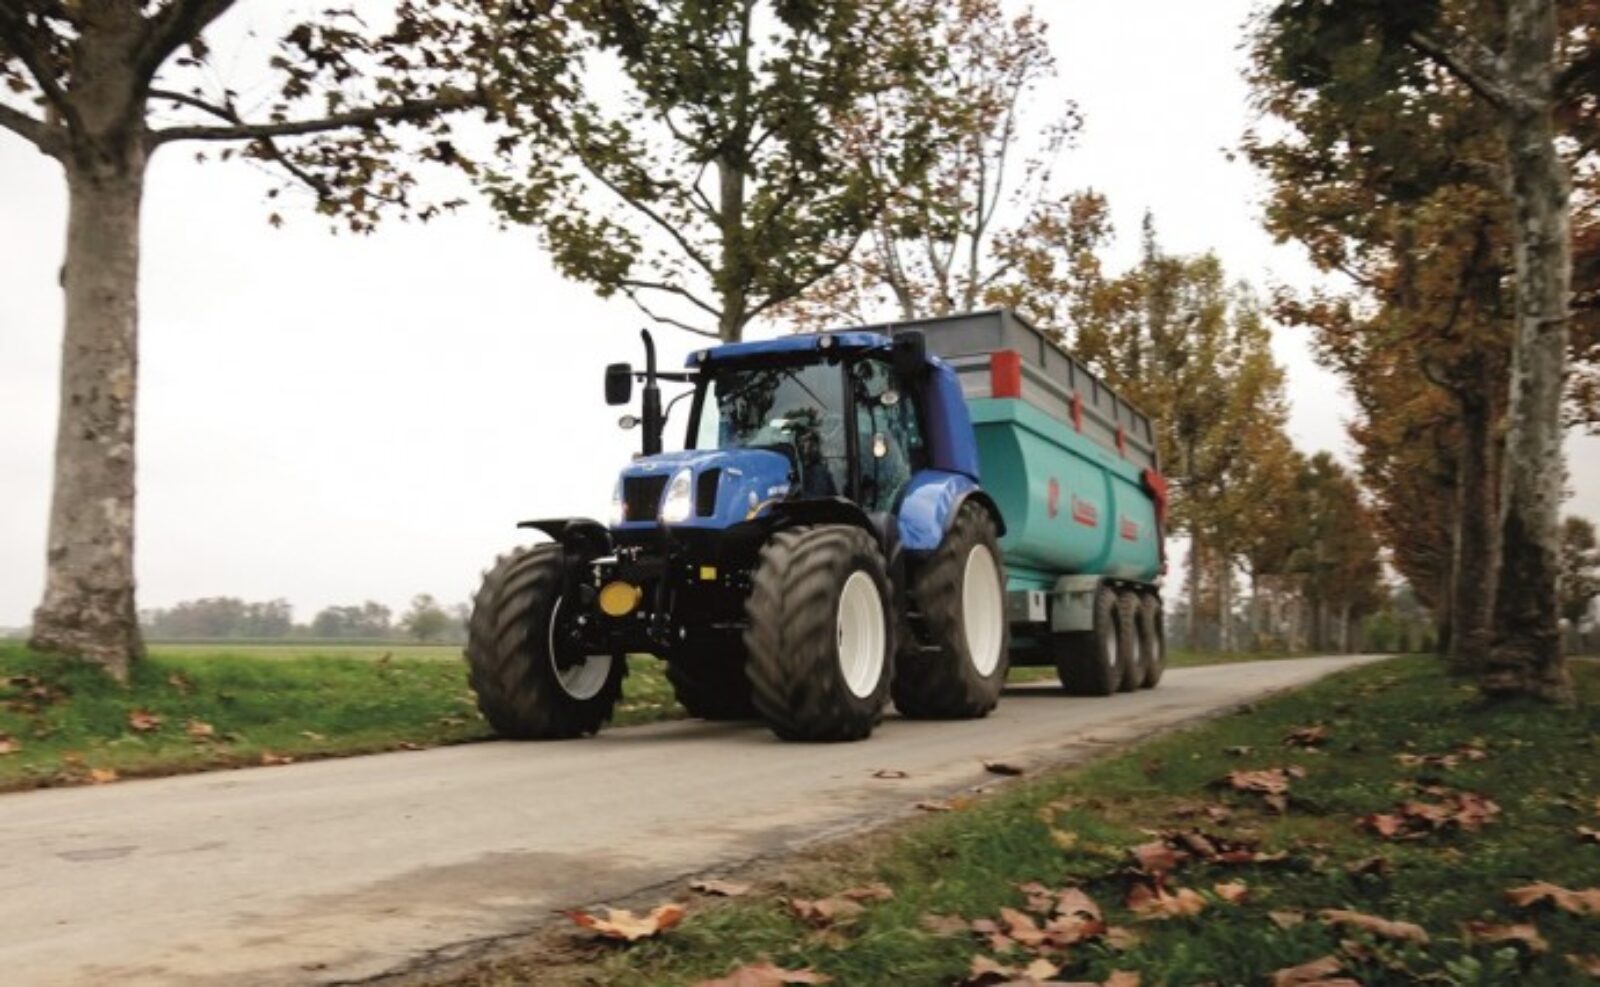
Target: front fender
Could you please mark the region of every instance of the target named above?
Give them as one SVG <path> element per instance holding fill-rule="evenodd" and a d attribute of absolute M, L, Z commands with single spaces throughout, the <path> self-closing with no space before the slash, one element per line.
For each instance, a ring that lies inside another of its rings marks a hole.
<path fill-rule="evenodd" d="M 598 558 L 611 554 L 613 549 L 611 535 L 607 528 L 595 520 L 582 518 L 531 520 L 519 522 L 516 527 L 540 531 L 562 545 L 568 554 L 588 559 Z"/>
<path fill-rule="evenodd" d="M 968 476 L 958 473 L 926 469 L 913 479 L 901 501 L 898 513 L 899 529 L 903 546 L 907 551 L 921 552 L 932 551 L 938 547 L 962 505 L 971 498 L 980 504 L 994 516 L 999 535 L 1005 532 L 1004 520 L 993 500 Z"/>

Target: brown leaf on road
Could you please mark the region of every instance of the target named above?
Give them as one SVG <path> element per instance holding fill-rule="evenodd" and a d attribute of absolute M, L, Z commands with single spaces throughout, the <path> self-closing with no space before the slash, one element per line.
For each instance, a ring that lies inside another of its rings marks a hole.
<path fill-rule="evenodd" d="M 1328 726 L 1319 724 L 1312 726 L 1297 728 L 1284 737 L 1284 745 L 1306 748 L 1313 748 L 1318 747 L 1325 743 L 1329 734 Z"/>
<path fill-rule="evenodd" d="M 689 884 L 691 890 L 707 895 L 725 897 L 735 897 L 744 895 L 750 891 L 752 885 L 712 878 L 693 881 Z"/>
<path fill-rule="evenodd" d="M 1272 973 L 1272 987 L 1334 987 L 1334 985 L 1353 985 L 1359 987 L 1361 982 L 1347 978 L 1335 978 L 1343 969 L 1343 964 L 1336 955 L 1328 955 L 1296 966 L 1277 970 Z"/>
<path fill-rule="evenodd" d="M 1506 891 L 1507 900 L 1519 907 L 1528 907 L 1546 900 L 1559 909 L 1578 915 L 1600 915 L 1600 888 L 1573 891 L 1547 882 L 1535 882 L 1531 884 Z"/>
<path fill-rule="evenodd" d="M 1248 886 L 1243 882 L 1225 882 L 1215 884 L 1213 890 L 1221 900 L 1231 904 L 1237 904 L 1243 901 L 1248 894 Z"/>
<path fill-rule="evenodd" d="M 838 893 L 837 897 L 845 898 L 856 902 L 883 901 L 891 900 L 895 897 L 895 893 L 888 885 L 881 882 L 875 882 L 847 889 Z"/>
<path fill-rule="evenodd" d="M 1409 922 L 1387 920 L 1379 917 L 1344 909 L 1324 909 L 1319 912 L 1319 918 L 1326 924 L 1365 931 L 1382 938 L 1400 941 L 1408 941 L 1423 945 L 1430 942 L 1429 934 L 1420 926 Z"/>
<path fill-rule="evenodd" d="M 808 967 L 800 969 L 786 969 L 767 962 L 741 966 L 733 970 L 725 977 L 697 982 L 696 987 L 781 987 L 792 984 L 830 984 L 833 978 Z"/>
<path fill-rule="evenodd" d="M 822 927 L 852 920 L 865 910 L 862 904 L 840 896 L 820 899 L 788 899 L 787 903 L 792 913 L 803 922 L 818 927 Z"/>
<path fill-rule="evenodd" d="M 137 732 L 144 733 L 152 732 L 160 728 L 164 719 L 159 715 L 141 709 L 137 709 L 129 712 L 127 720 L 129 727 Z"/>
<path fill-rule="evenodd" d="M 1024 774 L 1024 768 L 1008 762 L 995 760 L 983 760 L 983 766 L 986 771 L 1003 776 L 1018 776 Z"/>
<path fill-rule="evenodd" d="M 1192 889 L 1183 888 L 1171 893 L 1161 887 L 1153 889 L 1143 884 L 1137 884 L 1131 889 L 1126 902 L 1126 907 L 1141 918 L 1152 920 L 1162 920 L 1170 918 L 1194 916 L 1205 908 L 1205 899 Z"/>
<path fill-rule="evenodd" d="M 1548 951 L 1549 943 L 1542 936 L 1535 925 L 1530 923 L 1503 924 L 1474 920 L 1464 924 L 1463 928 L 1469 941 L 1479 941 L 1491 944 L 1509 942 L 1524 946 L 1532 953 L 1542 953 Z"/>
<path fill-rule="evenodd" d="M 953 801 L 929 799 L 919 801 L 913 804 L 915 809 L 930 812 L 947 812 L 954 811 L 956 807 Z"/>
<path fill-rule="evenodd" d="M 886 780 L 899 780 L 909 778 L 908 772 L 897 769 L 889 769 L 888 768 L 875 770 L 872 774 L 873 779 Z"/>
<path fill-rule="evenodd" d="M 639 916 L 626 909 L 609 909 L 606 917 L 602 918 L 586 911 L 576 910 L 567 912 L 568 917 L 578 925 L 592 930 L 603 937 L 632 942 L 655 936 L 679 924 L 687 913 L 685 907 L 674 902 L 654 907 L 647 915 Z"/>

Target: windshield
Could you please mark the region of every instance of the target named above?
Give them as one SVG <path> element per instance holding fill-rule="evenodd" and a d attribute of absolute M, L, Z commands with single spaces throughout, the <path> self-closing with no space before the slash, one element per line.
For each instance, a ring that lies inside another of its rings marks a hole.
<path fill-rule="evenodd" d="M 784 452 L 795 463 L 802 491 L 807 497 L 844 495 L 848 487 L 848 456 L 843 397 L 843 371 L 838 365 L 812 364 L 717 370 L 706 382 L 692 447 L 699 449 L 763 448 Z"/>

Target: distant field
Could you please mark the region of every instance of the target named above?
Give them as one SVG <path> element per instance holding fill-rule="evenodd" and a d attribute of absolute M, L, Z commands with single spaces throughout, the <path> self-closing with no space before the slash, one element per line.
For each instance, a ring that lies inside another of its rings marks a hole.
<path fill-rule="evenodd" d="M 371 644 L 327 644 L 290 641 L 281 643 L 239 642 L 215 642 L 149 643 L 148 650 L 155 656 L 190 657 L 247 657 L 273 659 L 298 659 L 314 657 L 334 657 L 376 661 L 387 655 L 395 659 L 461 661 L 462 645 L 417 644 L 406 642 Z"/>

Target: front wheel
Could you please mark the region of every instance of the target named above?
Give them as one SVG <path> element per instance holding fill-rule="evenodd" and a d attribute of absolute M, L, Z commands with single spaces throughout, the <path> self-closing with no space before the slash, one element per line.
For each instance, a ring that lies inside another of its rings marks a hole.
<path fill-rule="evenodd" d="M 910 590 L 928 640 L 926 647 L 914 639 L 906 641 L 894 675 L 892 693 L 896 709 L 909 718 L 980 718 L 995 708 L 1006 680 L 1009 662 L 1009 625 L 1005 608 L 1004 577 L 996 527 L 991 515 L 971 502 L 963 505 L 940 546 L 913 571 Z"/>
<path fill-rule="evenodd" d="M 482 713 L 498 735 L 516 739 L 558 739 L 594 734 L 609 719 L 620 694 L 625 665 L 621 655 L 587 653 L 579 638 L 577 608 L 563 599 L 563 549 L 552 544 L 517 550 L 499 560 L 485 578 L 474 602 L 465 652 L 472 686 Z"/>
<path fill-rule="evenodd" d="M 890 589 L 884 559 L 874 540 L 862 529 L 844 525 L 825 525 L 778 532 L 763 546 L 746 607 L 746 669 L 754 707 L 781 739 L 798 741 L 850 741 L 866 738 L 881 718 L 888 692 L 894 644 Z"/>

